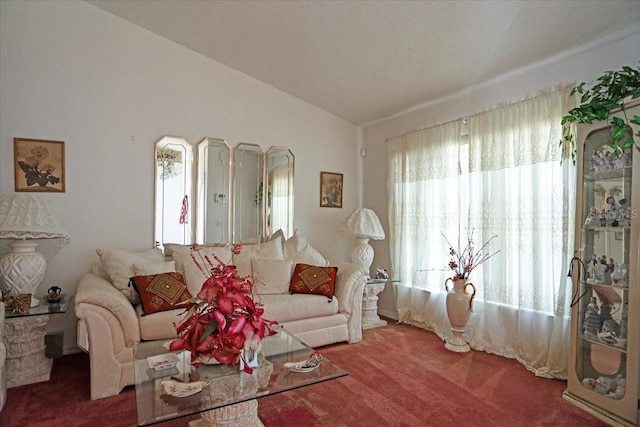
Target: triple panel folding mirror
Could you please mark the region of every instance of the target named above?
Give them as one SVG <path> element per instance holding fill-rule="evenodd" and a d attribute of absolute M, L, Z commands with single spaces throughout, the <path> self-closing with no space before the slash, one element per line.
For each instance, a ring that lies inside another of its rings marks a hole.
<path fill-rule="evenodd" d="M 155 244 L 160 247 L 165 243 L 189 244 L 195 242 L 200 244 L 251 243 L 260 242 L 281 228 L 286 238 L 293 234 L 294 155 L 289 149 L 282 147 L 271 147 L 265 154 L 257 144 L 240 143 L 232 150 L 225 140 L 214 138 L 205 138 L 194 148 L 185 138 L 165 136 L 155 144 Z"/>

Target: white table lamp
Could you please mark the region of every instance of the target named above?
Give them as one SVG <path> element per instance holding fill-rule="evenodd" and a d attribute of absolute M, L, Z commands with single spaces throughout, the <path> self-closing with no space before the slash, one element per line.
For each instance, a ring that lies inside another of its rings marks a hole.
<path fill-rule="evenodd" d="M 39 301 L 33 296 L 44 277 L 47 263 L 45 257 L 36 251 L 39 239 L 68 239 L 68 234 L 57 221 L 46 204 L 37 196 L 30 193 L 17 193 L 0 196 L 0 239 L 11 239 L 12 251 L 0 259 L 0 277 L 3 289 L 11 292 L 14 296 L 20 294 L 32 294 L 32 306 Z"/>
<path fill-rule="evenodd" d="M 351 254 L 352 262 L 362 265 L 369 271 L 374 257 L 374 251 L 371 245 L 368 243 L 370 239 L 379 240 L 383 240 L 385 236 L 384 230 L 377 216 L 373 210 L 366 208 L 358 208 L 350 215 L 342 228 L 342 230 L 355 236 L 356 240 L 352 249 Z"/>

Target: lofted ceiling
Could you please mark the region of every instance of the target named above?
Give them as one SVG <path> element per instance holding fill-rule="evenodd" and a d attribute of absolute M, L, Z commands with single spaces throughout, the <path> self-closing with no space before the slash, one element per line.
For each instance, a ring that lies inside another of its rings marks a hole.
<path fill-rule="evenodd" d="M 363 126 L 431 101 L 435 100 L 553 56 L 565 54 L 602 39 L 620 37 L 640 31 L 640 0 L 562 1 L 545 0 L 541 1 L 319 1 L 109 0 L 86 0 L 91 4 L 336 115 L 352 123 Z"/>

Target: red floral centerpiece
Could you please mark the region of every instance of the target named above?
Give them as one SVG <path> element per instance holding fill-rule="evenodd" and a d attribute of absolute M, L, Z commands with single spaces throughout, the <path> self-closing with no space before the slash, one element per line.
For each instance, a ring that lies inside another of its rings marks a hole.
<path fill-rule="evenodd" d="M 179 323 L 174 325 L 179 337 L 170 344 L 170 351 L 189 350 L 193 362 L 197 366 L 203 363 L 199 361 L 214 359 L 223 364 L 235 364 L 242 358 L 245 372 L 252 373 L 252 369 L 244 358 L 243 350 L 259 351 L 261 342 L 264 337 L 276 333 L 270 328 L 277 322 L 267 320 L 262 317 L 264 310 L 261 304 L 255 302 L 252 297 L 252 283 L 249 277 L 238 277 L 235 265 L 226 265 L 214 255 L 215 265 L 207 255 L 202 256 L 197 245 L 192 245 L 191 256 L 196 265 L 207 277 L 199 293 L 186 303 L 187 316 Z M 242 250 L 240 244 L 233 247 L 234 254 Z M 196 259 L 195 252 L 201 259 Z"/>

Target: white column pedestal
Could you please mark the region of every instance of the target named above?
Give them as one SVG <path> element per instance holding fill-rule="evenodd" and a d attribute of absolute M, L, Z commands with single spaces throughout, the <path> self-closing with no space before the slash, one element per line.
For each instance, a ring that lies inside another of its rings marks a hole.
<path fill-rule="evenodd" d="M 50 315 L 5 318 L 5 327 L 7 351 L 6 366 L 6 383 L 8 388 L 45 381 L 49 381 L 52 365 L 52 359 L 47 358 L 45 354 L 46 347 L 45 342 L 46 326 L 49 320 Z"/>
<path fill-rule="evenodd" d="M 386 282 L 379 282 L 377 283 L 367 283 L 364 288 L 362 311 L 362 329 L 364 330 L 384 326 L 388 323 L 378 317 L 378 296 L 384 289 Z"/>

